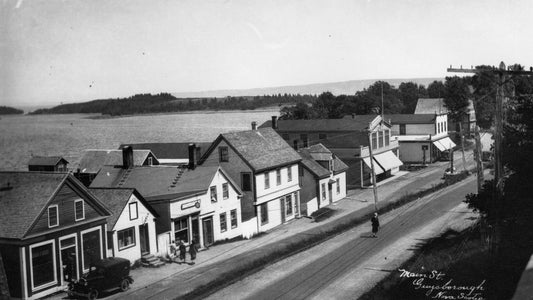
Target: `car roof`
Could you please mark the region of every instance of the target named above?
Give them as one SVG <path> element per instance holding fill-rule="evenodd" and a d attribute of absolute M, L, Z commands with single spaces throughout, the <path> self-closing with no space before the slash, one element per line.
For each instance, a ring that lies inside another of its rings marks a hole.
<path fill-rule="evenodd" d="M 128 259 L 121 258 L 117 257 L 109 257 L 111 258 L 102 259 L 92 264 L 97 267 L 109 268 L 126 264 L 129 266 L 130 263 Z"/>

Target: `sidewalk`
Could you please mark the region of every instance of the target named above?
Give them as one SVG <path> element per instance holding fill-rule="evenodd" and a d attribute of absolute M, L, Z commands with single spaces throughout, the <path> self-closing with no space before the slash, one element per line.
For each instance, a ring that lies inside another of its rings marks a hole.
<path fill-rule="evenodd" d="M 368 189 L 349 190 L 346 198 L 327 206 L 335 212 L 326 219 L 318 222 L 308 218 L 297 219 L 251 239 L 216 245 L 198 253 L 196 265 L 170 263 L 158 268 L 140 268 L 130 271 L 135 281 L 128 292 L 116 292 L 109 295 L 100 295 L 106 299 L 172 299 L 182 297 L 198 288 L 212 283 L 228 276 L 230 272 L 259 264 L 273 255 L 279 253 L 295 244 L 310 241 L 315 237 L 323 235 L 337 226 L 363 218 L 371 213 L 374 205 L 372 188 Z M 448 162 L 437 162 L 423 169 L 413 172 L 401 172 L 395 176 L 378 184 L 379 207 L 396 201 L 405 195 L 429 188 L 441 182 L 444 169 L 448 166 Z M 66 292 L 47 299 L 67 299 Z M 457 160 L 458 171 L 462 164 Z"/>

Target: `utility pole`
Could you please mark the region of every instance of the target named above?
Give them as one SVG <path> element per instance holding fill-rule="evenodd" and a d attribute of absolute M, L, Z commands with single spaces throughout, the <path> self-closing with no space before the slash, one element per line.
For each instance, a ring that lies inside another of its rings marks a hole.
<path fill-rule="evenodd" d="M 482 159 L 482 148 L 479 130 L 479 126 L 475 126 L 475 147 L 476 145 L 474 156 L 476 160 L 477 166 L 477 186 L 478 194 L 480 193 L 484 180 L 483 168 Z"/>
<path fill-rule="evenodd" d="M 377 204 L 378 200 L 377 187 L 373 157 L 373 153 L 372 148 L 373 147 L 372 140 L 372 122 L 370 122 L 369 125 L 368 134 L 369 146 L 369 155 L 371 166 L 371 177 L 373 186 L 374 204 L 374 208 L 376 213 L 378 212 L 378 208 Z"/>

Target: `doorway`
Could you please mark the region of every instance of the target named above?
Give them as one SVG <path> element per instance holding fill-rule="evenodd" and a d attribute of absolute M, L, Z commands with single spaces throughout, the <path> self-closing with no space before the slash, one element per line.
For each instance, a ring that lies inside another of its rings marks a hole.
<path fill-rule="evenodd" d="M 202 220 L 203 234 L 203 238 L 204 246 L 209 246 L 214 243 L 213 228 L 213 217 L 203 218 Z"/>
<path fill-rule="evenodd" d="M 60 255 L 61 277 L 61 285 L 65 285 L 74 280 L 78 280 L 78 261 L 76 241 L 76 237 L 71 237 L 69 238 L 60 239 Z"/>
<path fill-rule="evenodd" d="M 281 222 L 282 224 L 285 223 L 286 219 L 286 214 L 285 201 L 285 197 L 281 197 L 280 200 L 281 216 Z"/>
<path fill-rule="evenodd" d="M 332 203 L 333 195 L 332 193 L 333 189 L 333 185 L 330 181 L 330 183 L 328 183 L 328 191 L 329 201 L 330 205 Z"/>
<path fill-rule="evenodd" d="M 149 254 L 150 250 L 149 245 L 149 234 L 148 225 L 146 222 L 145 224 L 139 225 L 139 237 L 140 243 L 141 255 Z"/>
<path fill-rule="evenodd" d="M 192 225 L 192 238 L 197 244 L 200 240 L 199 223 L 199 219 L 198 215 L 191 217 Z"/>

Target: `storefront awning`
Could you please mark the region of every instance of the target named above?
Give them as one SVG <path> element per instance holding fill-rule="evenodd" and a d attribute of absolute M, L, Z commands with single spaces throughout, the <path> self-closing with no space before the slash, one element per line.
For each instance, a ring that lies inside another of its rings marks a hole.
<path fill-rule="evenodd" d="M 374 158 L 385 170 L 390 170 L 394 168 L 396 168 L 402 165 L 404 165 L 403 164 L 395 154 L 391 151 L 386 151 L 386 152 L 375 155 Z"/>
<path fill-rule="evenodd" d="M 374 159 L 374 163 L 375 173 L 377 175 L 383 173 L 384 173 L 384 171 Z M 364 163 L 368 166 L 369 169 L 371 169 L 371 164 L 370 159 L 368 156 L 367 158 L 363 158 Z"/>
<path fill-rule="evenodd" d="M 456 145 L 449 137 L 445 137 L 445 138 L 438 140 L 432 143 L 441 151 L 444 151 L 455 147 Z"/>

